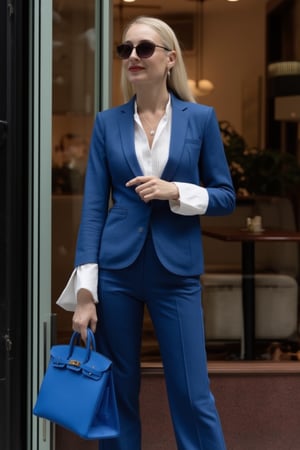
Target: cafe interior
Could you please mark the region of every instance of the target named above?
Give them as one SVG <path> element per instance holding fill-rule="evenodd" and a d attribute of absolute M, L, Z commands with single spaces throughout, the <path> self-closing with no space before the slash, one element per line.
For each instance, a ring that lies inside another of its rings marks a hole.
<path fill-rule="evenodd" d="M 197 102 L 213 106 L 218 118 L 222 137 L 237 196 L 237 208 L 230 217 L 201 217 L 206 271 L 201 277 L 203 290 L 202 303 L 204 315 L 208 362 L 216 397 L 228 402 L 237 422 L 241 419 L 240 428 L 247 433 L 247 418 L 240 419 L 236 401 L 232 404 L 232 395 L 239 383 L 240 391 L 249 401 L 249 411 L 253 413 L 250 397 L 257 399 L 265 392 L 272 398 L 271 380 L 280 400 L 285 400 L 286 392 L 281 384 L 283 373 L 290 386 L 297 386 L 295 377 L 300 359 L 299 315 L 300 169 L 300 0 L 140 0 L 132 1 L 113 0 L 111 16 L 110 107 L 123 102 L 120 86 L 120 62 L 114 48 L 122 41 L 122 29 L 129 20 L 140 15 L 155 16 L 167 21 L 177 34 L 182 48 L 190 85 Z M 95 2 L 91 0 L 53 0 L 53 11 L 52 220 L 52 311 L 57 317 L 57 342 L 68 342 L 71 324 L 71 314 L 58 308 L 55 303 L 72 272 L 75 244 L 80 216 L 84 178 L 90 138 L 95 112 L 95 70 L 97 45 L 95 31 Z M 149 316 L 145 310 L 141 364 L 144 372 L 159 374 L 163 372 L 158 346 Z M 271 444 L 261 437 L 272 435 L 271 430 L 256 431 L 260 441 L 235 435 L 225 417 L 225 428 L 230 428 L 231 449 L 256 450 L 296 448 L 280 441 Z M 144 398 L 165 395 L 159 377 L 154 389 L 146 375 Z M 152 438 L 151 426 L 169 428 L 164 415 L 157 422 L 146 425 L 148 443 Z M 257 393 L 253 373 L 261 377 L 261 391 Z M 176 448 L 170 443 L 155 447 L 145 442 L 145 448 Z M 269 424 L 281 428 L 279 418 Z M 57 448 L 65 442 L 62 436 Z M 154 413 L 144 408 L 145 415 Z M 290 433 L 295 437 L 296 425 Z"/>

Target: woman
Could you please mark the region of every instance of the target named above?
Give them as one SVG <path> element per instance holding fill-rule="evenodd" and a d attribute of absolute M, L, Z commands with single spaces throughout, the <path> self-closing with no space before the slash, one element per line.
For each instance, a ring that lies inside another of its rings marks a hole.
<path fill-rule="evenodd" d="M 199 275 L 203 272 L 203 256 L 199 215 L 224 215 L 232 212 L 235 205 L 235 196 L 222 144 L 218 123 L 212 108 L 196 104 L 188 88 L 186 73 L 177 39 L 170 27 L 159 19 L 140 17 L 131 22 L 124 32 L 123 43 L 116 49 L 122 61 L 122 83 L 126 104 L 97 114 L 93 132 L 86 178 L 84 201 L 76 253 L 75 270 L 71 279 L 77 292 L 77 303 L 73 319 L 73 329 L 85 337 L 88 324 L 96 333 L 98 349 L 112 359 L 121 426 L 120 438 L 100 442 L 101 450 L 141 450 L 141 434 L 138 402 L 140 385 L 140 350 L 144 305 L 148 307 L 159 343 L 164 369 L 170 408 L 178 450 L 224 450 L 225 446 L 220 423 L 208 380 Z M 65 292 L 57 303 L 72 310 Z M 112 207 L 108 208 L 111 193 Z"/>

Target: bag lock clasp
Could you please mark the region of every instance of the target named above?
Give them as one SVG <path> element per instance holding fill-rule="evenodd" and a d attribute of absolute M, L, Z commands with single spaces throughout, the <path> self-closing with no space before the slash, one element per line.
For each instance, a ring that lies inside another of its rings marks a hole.
<path fill-rule="evenodd" d="M 80 367 L 81 363 L 80 361 L 76 360 L 69 360 L 68 364 L 76 367 Z"/>

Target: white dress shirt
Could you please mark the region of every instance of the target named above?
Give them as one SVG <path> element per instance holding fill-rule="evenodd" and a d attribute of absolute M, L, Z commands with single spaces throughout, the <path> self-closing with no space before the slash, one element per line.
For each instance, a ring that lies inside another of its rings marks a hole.
<path fill-rule="evenodd" d="M 151 148 L 139 117 L 136 103 L 134 116 L 135 126 L 135 148 L 138 161 L 144 175 L 153 175 L 160 178 L 168 159 L 171 134 L 171 130 L 172 108 L 169 96 L 169 101 L 167 105 L 165 114 L 161 119 L 156 130 Z M 65 288 L 56 303 L 67 311 L 75 311 L 77 294 L 78 290 L 82 288 L 89 290 L 92 294 L 95 303 L 98 303 L 97 287 L 98 283 L 98 264 L 94 263 L 89 263 L 75 268 Z M 174 181 L 179 191 L 179 200 L 170 200 L 169 205 L 173 213 L 184 215 L 201 215 L 205 214 L 208 204 L 208 193 L 206 189 L 200 186 L 188 183 L 183 183 Z"/>

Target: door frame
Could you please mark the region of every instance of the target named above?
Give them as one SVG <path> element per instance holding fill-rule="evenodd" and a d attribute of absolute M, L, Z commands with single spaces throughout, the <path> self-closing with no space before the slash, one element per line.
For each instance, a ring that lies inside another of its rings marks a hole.
<path fill-rule="evenodd" d="M 28 209 L 29 213 L 28 228 L 28 299 L 28 323 L 27 346 L 28 357 L 27 374 L 29 381 L 27 391 L 27 450 L 50 450 L 55 448 L 55 427 L 45 420 L 33 416 L 32 411 L 48 362 L 50 348 L 53 342 L 54 319 L 51 314 L 51 205 L 52 125 L 52 0 L 30 0 L 30 24 L 29 31 L 30 53 L 29 96 L 30 100 L 29 111 L 29 145 L 32 152 L 29 165 L 29 183 Z M 111 100 L 111 81 L 112 59 L 111 49 L 112 41 L 112 6 L 110 0 L 95 0 L 95 20 L 96 42 L 95 67 L 95 110 L 104 109 L 110 106 Z"/>
<path fill-rule="evenodd" d="M 27 448 L 31 450 L 50 450 L 52 443 L 50 422 L 38 418 L 32 415 L 32 411 L 40 384 L 44 374 L 47 364 L 51 342 L 51 200 L 51 169 L 52 149 L 51 145 L 52 101 L 52 0 L 31 0 L 30 5 L 29 44 L 30 50 L 29 59 L 30 63 L 29 74 L 29 147 L 31 151 L 29 160 L 28 231 L 28 299 L 28 332 L 27 336 L 28 354 L 28 387 L 27 396 L 28 400 L 27 417 Z"/>

